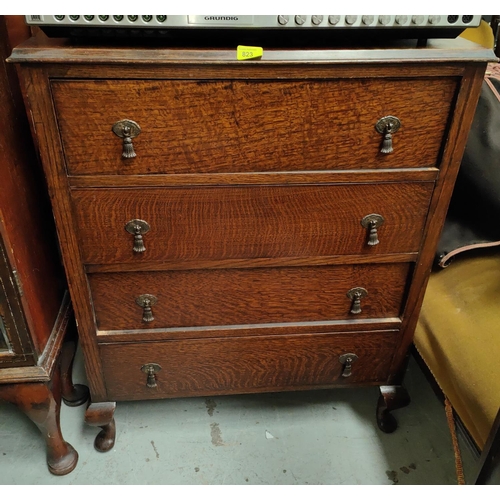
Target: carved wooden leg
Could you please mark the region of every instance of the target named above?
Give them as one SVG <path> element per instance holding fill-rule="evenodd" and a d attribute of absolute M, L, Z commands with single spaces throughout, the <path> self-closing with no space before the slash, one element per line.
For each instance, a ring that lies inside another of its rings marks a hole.
<path fill-rule="evenodd" d="M 91 403 L 86 411 L 85 418 L 85 422 L 90 425 L 100 427 L 102 429 L 95 439 L 94 445 L 97 451 L 106 452 L 113 448 L 115 441 L 116 433 L 114 417 L 114 413 L 116 406 L 116 402 L 102 402 L 100 403 Z"/>
<path fill-rule="evenodd" d="M 77 344 L 76 339 L 71 339 L 64 342 L 61 354 L 60 363 L 62 390 L 62 396 L 63 400 L 67 406 L 75 407 L 83 404 L 89 400 L 89 390 L 85 385 L 77 384 L 73 384 L 72 373 L 74 358 L 76 351 Z"/>
<path fill-rule="evenodd" d="M 61 395 L 60 376 L 56 369 L 51 383 L 40 383 L 8 384 L 0 387 L 0 397 L 16 405 L 37 425 L 45 439 L 47 448 L 47 463 L 50 473 L 57 475 L 64 475 L 69 473 L 76 467 L 78 460 L 78 455 L 74 448 L 63 439 L 60 427 L 60 413 Z"/>
<path fill-rule="evenodd" d="M 380 396 L 378 400 L 376 416 L 378 426 L 383 432 L 390 433 L 394 432 L 398 426 L 397 422 L 393 415 L 390 414 L 391 411 L 407 406 L 410 402 L 410 398 L 408 393 L 404 387 L 400 385 L 395 385 L 391 386 L 380 386 Z"/>

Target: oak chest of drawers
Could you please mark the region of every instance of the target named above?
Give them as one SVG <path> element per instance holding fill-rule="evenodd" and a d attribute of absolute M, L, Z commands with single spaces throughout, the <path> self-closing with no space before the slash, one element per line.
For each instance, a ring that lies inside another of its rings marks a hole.
<path fill-rule="evenodd" d="M 48 181 L 93 399 L 85 417 L 88 423 L 103 427 L 95 446 L 108 450 L 113 444 L 115 401 L 366 385 L 381 386 L 377 417 L 380 428 L 390 433 L 397 426 L 390 412 L 408 403 L 408 395 L 400 384 L 434 253 L 476 105 L 490 51 L 461 40 L 439 41 L 421 49 L 406 45 L 385 50 L 268 50 L 261 61 L 237 62 L 234 50 L 90 48 L 52 40 L 50 47 L 34 39 L 15 50 L 10 60 L 20 64 L 30 113 Z"/>

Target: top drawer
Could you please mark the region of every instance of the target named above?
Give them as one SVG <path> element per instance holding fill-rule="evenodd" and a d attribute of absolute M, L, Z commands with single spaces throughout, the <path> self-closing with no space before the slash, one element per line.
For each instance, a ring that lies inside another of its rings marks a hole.
<path fill-rule="evenodd" d="M 211 173 L 390 168 L 436 167 L 457 84 L 456 78 L 386 78 L 369 79 L 241 81 L 144 80 L 52 80 L 52 89 L 69 175 Z M 136 122 L 142 131 L 132 142 L 137 157 L 126 159 L 122 157 L 123 140 L 112 132 L 114 123 L 124 119 Z M 377 121 L 388 115 L 397 117 L 402 125 L 393 136 L 393 154 L 380 153 L 384 135 L 376 130 Z"/>

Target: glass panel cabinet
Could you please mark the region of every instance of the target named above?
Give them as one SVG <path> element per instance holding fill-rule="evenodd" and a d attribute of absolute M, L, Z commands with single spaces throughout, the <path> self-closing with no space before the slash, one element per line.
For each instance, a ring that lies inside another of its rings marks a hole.
<path fill-rule="evenodd" d="M 47 464 L 50 472 L 59 475 L 70 473 L 77 464 L 78 454 L 62 437 L 59 421 L 61 395 L 66 403 L 75 406 L 88 400 L 88 389 L 84 386 L 72 386 L 71 371 L 76 342 L 76 329 L 58 249 L 48 195 L 31 134 L 15 67 L 5 62 L 13 47 L 32 35 L 21 16 L 0 16 L 0 108 L 2 112 L 2 123 L 9 124 L 0 132 L 0 148 L 2 152 L 0 166 L 0 400 L 14 404 L 28 417 L 36 423 L 46 441 L 47 449 Z M 3 422 L 2 411 L 5 405 L 0 403 L 0 422 L 8 426 L 8 421 Z M 21 453 L 23 436 L 19 443 Z"/>

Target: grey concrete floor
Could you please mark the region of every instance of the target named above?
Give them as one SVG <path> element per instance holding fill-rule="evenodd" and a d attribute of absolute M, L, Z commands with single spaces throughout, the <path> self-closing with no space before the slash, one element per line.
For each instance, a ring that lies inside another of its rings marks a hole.
<path fill-rule="evenodd" d="M 405 383 L 412 398 L 411 405 L 394 413 L 400 424 L 395 434 L 385 434 L 378 430 L 374 416 L 378 393 L 377 388 L 345 389 L 286 393 L 117 403 L 116 413 L 117 437 L 115 446 L 109 453 L 99 453 L 92 448 L 97 429 L 83 424 L 85 407 L 70 408 L 63 405 L 61 412 L 61 426 L 65 438 L 79 453 L 79 464 L 71 474 L 61 477 L 51 476 L 46 466 L 44 445 L 36 427 L 12 405 L 0 403 L 0 484 L 15 485 L 76 485 L 80 484 L 141 485 L 442 485 L 456 484 L 453 450 L 444 410 L 416 363 L 411 360 Z M 466 446 L 462 446 L 466 479 L 473 474 L 476 460 Z M 85 382 L 80 352 L 76 354 L 74 382 Z"/>

